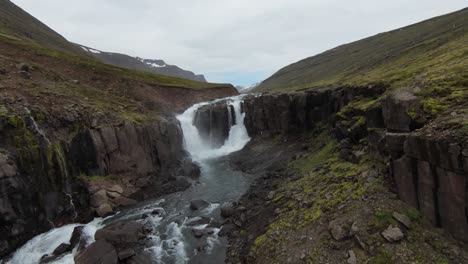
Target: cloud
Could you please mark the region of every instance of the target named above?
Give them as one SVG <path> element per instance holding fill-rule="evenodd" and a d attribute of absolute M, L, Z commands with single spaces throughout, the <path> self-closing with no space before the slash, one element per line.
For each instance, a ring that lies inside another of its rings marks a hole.
<path fill-rule="evenodd" d="M 210 81 L 224 82 L 228 81 L 243 84 L 265 78 L 286 65 L 342 44 L 463 8 L 467 3 L 463 0 L 419 0 L 415 1 L 399 0 L 386 1 L 364 0 L 349 1 L 343 0 L 181 0 L 176 1 L 154 0 L 138 0 L 134 1 L 114 0 L 86 0 L 74 1 L 52 0 L 12 0 L 18 5 L 72 41 L 103 50 L 123 53 L 135 56 L 164 59 L 168 62 L 199 73 L 204 73 Z"/>

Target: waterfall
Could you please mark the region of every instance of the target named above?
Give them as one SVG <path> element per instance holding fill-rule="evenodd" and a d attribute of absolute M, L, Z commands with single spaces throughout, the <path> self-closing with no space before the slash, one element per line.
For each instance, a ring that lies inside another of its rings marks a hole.
<path fill-rule="evenodd" d="M 250 140 L 244 123 L 245 113 L 241 113 L 241 106 L 243 95 L 233 97 L 196 104 L 189 108 L 183 113 L 176 118 L 180 121 L 183 134 L 185 147 L 195 161 L 200 163 L 204 160 L 224 156 L 228 154 L 242 149 Z M 221 101 L 226 100 L 229 116 L 229 121 L 232 125 L 230 128 L 229 135 L 222 146 L 218 148 L 214 148 L 210 142 L 205 142 L 201 137 L 197 128 L 193 123 L 197 111 L 200 107 Z M 234 111 L 234 120 L 232 120 L 231 112 L 232 108 Z"/>
<path fill-rule="evenodd" d="M 46 254 L 51 255 L 55 248 L 64 243 L 69 243 L 73 231 L 75 227 L 80 226 L 80 224 L 72 224 L 53 229 L 45 233 L 39 235 L 30 240 L 15 252 L 11 260 L 6 263 L 11 264 L 39 263 L 41 258 Z M 106 219 L 97 218 L 85 225 L 83 231 L 83 236 L 87 245 L 91 244 L 94 240 L 94 233 L 103 226 L 102 222 Z M 77 247 L 71 252 L 51 263 L 69 264 L 73 264 L 74 262 L 73 258 L 77 251 Z"/>
<path fill-rule="evenodd" d="M 34 118 L 31 113 L 30 109 L 26 107 L 24 107 L 25 110 L 29 117 L 31 121 L 35 132 L 40 135 L 43 140 L 49 145 L 51 144 L 50 140 L 48 139 L 45 133 L 42 129 L 39 128 L 39 126 Z"/>
<path fill-rule="evenodd" d="M 152 231 L 144 250 L 151 255 L 153 263 L 188 263 L 194 258 L 196 263 L 222 263 L 228 246 L 227 241 L 217 236 L 221 229 L 219 226 L 210 226 L 206 223 L 195 224 L 195 222 L 209 217 L 215 223 L 220 221 L 220 205 L 237 199 L 247 190 L 250 183 L 250 178 L 244 177 L 242 173 L 231 170 L 229 163 L 222 159 L 216 159 L 242 149 L 250 141 L 244 122 L 245 113 L 241 111 L 243 95 L 196 104 L 177 117 L 180 122 L 183 133 L 185 149 L 191 154 L 193 160 L 201 166 L 201 174 L 198 183 L 184 191 L 170 194 L 155 202 L 145 203 L 135 208 L 130 208 L 109 218 L 116 220 L 138 219 L 152 226 Z M 200 107 L 221 102 L 225 102 L 229 112 L 229 120 L 230 127 L 229 134 L 221 147 L 215 147 L 201 138 L 197 128 L 193 124 L 196 113 Z M 51 254 L 56 247 L 62 243 L 68 243 L 74 228 L 79 224 L 73 224 L 53 229 L 32 239 L 16 251 L 8 264 L 39 263 L 42 256 L 46 254 Z M 84 227 L 87 244 L 93 243 L 96 230 L 105 226 L 103 218 L 98 218 Z M 192 229 L 206 229 L 206 242 L 203 252 L 199 250 L 202 240 L 193 238 Z M 190 209 L 190 202 L 194 199 L 204 199 L 211 204 L 206 208 L 196 211 Z M 67 254 L 53 263 L 68 264 L 74 263 L 73 258 L 79 249 L 75 248 L 72 252 Z M 54 150 L 62 170 L 66 171 L 66 165 L 62 149 Z M 162 213 L 156 215 L 150 214 L 156 209 Z M 144 219 L 141 215 L 148 215 Z"/>

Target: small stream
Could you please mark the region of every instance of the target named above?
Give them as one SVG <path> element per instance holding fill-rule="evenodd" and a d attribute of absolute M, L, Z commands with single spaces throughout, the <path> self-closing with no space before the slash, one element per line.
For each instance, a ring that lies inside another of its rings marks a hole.
<path fill-rule="evenodd" d="M 192 159 L 201 167 L 201 175 L 197 183 L 187 190 L 164 196 L 159 199 L 143 202 L 134 208 L 123 211 L 105 219 L 97 218 L 92 222 L 86 225 L 84 233 L 88 244 L 93 243 L 95 231 L 112 222 L 126 220 L 137 220 L 151 225 L 153 230 L 148 238 L 150 242 L 146 243 L 145 254 L 155 263 L 224 263 L 227 246 L 227 240 L 217 235 L 222 230 L 220 208 L 223 203 L 235 201 L 241 197 L 249 188 L 251 179 L 240 172 L 232 169 L 227 158 L 228 154 L 242 149 L 250 141 L 244 123 L 245 113 L 241 113 L 241 104 L 243 96 L 237 96 L 194 105 L 176 118 L 180 121 L 183 132 L 185 149 L 190 153 Z M 233 106 L 237 123 L 231 125 L 229 136 L 222 147 L 212 148 L 210 143 L 202 139 L 193 123 L 197 109 L 205 105 L 221 101 L 226 100 L 226 107 Z M 72 224 L 49 231 L 34 238 L 15 252 L 9 264 L 39 263 L 41 257 L 46 254 L 51 254 L 60 243 L 67 243 L 76 224 Z M 206 208 L 194 211 L 190 209 L 190 202 L 196 199 L 202 199 L 211 203 Z M 52 263 L 74 263 L 73 256 L 77 253 L 75 248 L 73 252 Z M 194 237 L 193 230 L 202 230 L 206 234 L 199 238 Z M 158 209 L 159 214 L 150 214 Z"/>

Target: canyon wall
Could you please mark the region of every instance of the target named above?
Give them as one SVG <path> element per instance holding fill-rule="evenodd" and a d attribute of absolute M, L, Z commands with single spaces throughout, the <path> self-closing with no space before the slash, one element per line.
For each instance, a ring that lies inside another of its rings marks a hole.
<path fill-rule="evenodd" d="M 343 140 L 357 144 L 366 139 L 369 148 L 384 159 L 389 161 L 390 171 L 396 185 L 400 199 L 416 208 L 435 226 L 444 228 L 460 240 L 468 241 L 468 144 L 463 136 L 458 136 L 454 129 L 448 129 L 444 126 L 447 122 L 441 118 L 430 121 L 424 118 L 418 99 L 411 90 L 385 91 L 385 87 L 345 87 L 336 89 L 329 89 L 246 97 L 243 107 L 246 114 L 245 123 L 250 136 L 300 133 L 317 128 L 330 130 L 339 141 Z M 352 153 L 339 153 L 352 160 Z M 454 119 L 455 112 L 447 120 Z"/>
<path fill-rule="evenodd" d="M 14 249 L 35 235 L 51 228 L 74 222 L 85 222 L 91 220 L 96 214 L 104 216 L 119 208 L 133 204 L 139 201 L 188 187 L 189 183 L 183 178 L 193 178 L 198 176 L 200 170 L 192 162 L 183 148 L 182 133 L 176 120 L 172 118 L 141 124 L 126 122 L 116 125 L 84 126 L 71 133 L 67 130 L 64 137 L 60 139 L 56 135 L 49 137 L 42 131 L 30 113 L 25 111 L 23 114 L 5 114 L 0 116 L 0 233 L 0 258 Z M 65 129 L 57 127 L 58 131 Z"/>

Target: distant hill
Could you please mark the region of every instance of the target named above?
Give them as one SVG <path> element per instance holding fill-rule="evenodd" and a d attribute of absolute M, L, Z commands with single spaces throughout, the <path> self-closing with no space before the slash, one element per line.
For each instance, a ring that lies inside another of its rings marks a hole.
<path fill-rule="evenodd" d="M 377 82 L 391 85 L 407 85 L 416 78 L 426 84 L 434 83 L 441 73 L 451 72 L 456 76 L 466 76 L 468 32 L 468 8 L 459 11 L 427 20 L 422 22 L 340 46 L 317 55 L 299 61 L 283 68 L 261 83 L 255 90 L 259 92 L 271 92 L 303 89 L 321 86 L 340 85 L 366 85 Z"/>
<path fill-rule="evenodd" d="M 128 55 L 116 53 L 106 52 L 102 51 L 79 44 L 75 44 L 92 56 L 105 63 L 124 68 L 143 71 L 155 73 L 170 76 L 191 80 L 202 82 L 206 82 L 205 76 L 201 75 L 197 75 L 190 71 L 182 69 L 177 66 L 168 64 L 162 60 L 145 59 L 137 57 L 132 57 Z"/>

